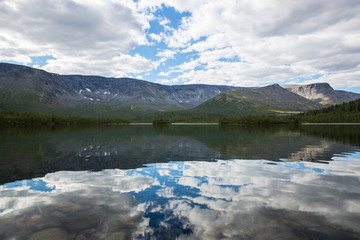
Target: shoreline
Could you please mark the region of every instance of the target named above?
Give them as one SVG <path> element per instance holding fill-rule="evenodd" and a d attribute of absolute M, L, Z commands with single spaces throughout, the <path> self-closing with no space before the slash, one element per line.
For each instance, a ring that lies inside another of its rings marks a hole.
<path fill-rule="evenodd" d="M 175 125 L 173 126 L 189 125 L 213 125 L 215 126 L 220 124 L 218 123 L 172 123 L 168 124 L 160 124 L 156 126 L 168 126 Z M 124 124 L 127 125 L 153 125 L 153 123 L 127 123 L 129 124 Z"/>
<path fill-rule="evenodd" d="M 301 123 L 301 125 L 360 125 L 360 123 Z"/>

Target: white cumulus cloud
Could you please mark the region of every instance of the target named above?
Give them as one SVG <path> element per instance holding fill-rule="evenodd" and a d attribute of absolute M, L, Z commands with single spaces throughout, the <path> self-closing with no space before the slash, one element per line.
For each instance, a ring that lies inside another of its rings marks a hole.
<path fill-rule="evenodd" d="M 199 57 L 178 66 L 179 71 L 188 71 L 180 73 L 178 77 L 188 83 L 229 83 L 242 86 L 254 86 L 272 82 L 285 82 L 296 79 L 300 81 L 315 75 L 324 75 L 321 81 L 327 81 L 337 87 L 351 86 L 360 87 L 359 74 L 360 44 L 359 40 L 360 10 L 360 2 L 351 0 L 329 1 L 325 0 L 315 1 L 308 0 L 302 1 L 259 0 L 247 1 L 226 0 L 222 1 L 158 1 L 153 2 L 152 7 L 159 7 L 161 3 L 173 7 L 180 12 L 184 11 L 191 12 L 190 16 L 183 18 L 181 26 L 165 36 L 164 41 L 169 47 L 181 49 L 182 52 L 193 52 L 198 53 Z M 226 61 L 219 61 L 220 57 L 228 57 L 228 52 L 218 50 L 225 49 L 231 49 L 232 54 L 237 56 L 242 62 Z M 202 69 L 194 69 L 200 63 L 205 63 Z M 145 4 L 141 1 L 143 6 L 149 7 L 149 3 Z M 331 74 L 331 78 L 326 77 Z"/>
<path fill-rule="evenodd" d="M 134 73 L 152 69 L 156 66 L 142 56 L 131 56 L 126 53 L 140 44 L 146 44 L 145 29 L 149 28 L 149 24 L 145 15 L 136 11 L 136 4 L 131 1 L 102 1 L 68 0 L 56 0 L 52 1 L 38 0 L 25 1 L 19 0 L 5 0 L 0 2 L 0 19 L 2 23 L 0 27 L 0 61 L 13 61 L 25 64 L 31 63 L 30 56 L 53 56 L 56 60 L 48 60 L 49 64 L 43 67 L 47 70 L 62 73 L 100 74 L 110 76 L 124 75 L 129 72 Z"/>
<path fill-rule="evenodd" d="M 352 0 L 329 1 L 325 0 L 282 1 L 278 0 L 255 0 L 249 1 L 227 0 L 220 1 L 210 0 L 174 0 L 170 1 L 160 0 L 108 0 L 98 1 L 76 0 L 56 0 L 52 1 L 38 0 L 2 0 L 0 4 L 0 61 L 12 61 L 34 66 L 31 56 L 50 56 L 55 57 L 42 67 L 46 70 L 63 74 L 95 74 L 116 77 L 137 74 L 143 74 L 161 67 L 162 77 L 175 77 L 182 83 L 199 83 L 226 84 L 240 86 L 260 86 L 271 83 L 304 83 L 316 81 L 325 81 L 337 88 L 349 87 L 360 87 L 360 40 L 360 2 Z M 183 58 L 184 54 L 191 54 L 193 59 Z M 144 50 L 138 46 L 149 47 Z"/>

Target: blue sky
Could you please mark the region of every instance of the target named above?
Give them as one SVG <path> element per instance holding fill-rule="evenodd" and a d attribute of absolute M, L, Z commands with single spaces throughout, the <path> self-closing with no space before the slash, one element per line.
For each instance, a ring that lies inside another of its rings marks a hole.
<path fill-rule="evenodd" d="M 316 1 L 308 0 L 300 1 L 262 0 L 241 1 L 235 0 L 216 1 L 212 0 L 169 0 L 106 0 L 102 1 L 78 0 L 31 0 L 27 1 L 15 0 L 0 1 L 0 21 L 5 24 L 0 25 L 0 61 L 26 65 L 61 74 L 75 74 L 98 75 L 113 77 L 133 77 L 163 84 L 224 84 L 238 86 L 253 87 L 276 83 L 281 84 L 306 84 L 316 82 L 329 82 L 334 88 L 360 92 L 360 28 L 360 2 L 348 0 L 333 1 L 323 0 Z"/>

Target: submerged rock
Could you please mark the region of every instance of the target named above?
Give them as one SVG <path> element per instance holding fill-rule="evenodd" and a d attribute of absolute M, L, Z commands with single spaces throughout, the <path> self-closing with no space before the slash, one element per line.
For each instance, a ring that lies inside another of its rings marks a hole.
<path fill-rule="evenodd" d="M 55 211 L 51 213 L 51 216 L 58 219 L 61 219 L 66 217 L 66 214 L 63 213 L 59 211 Z"/>
<path fill-rule="evenodd" d="M 112 234 L 105 240 L 121 240 L 126 239 L 126 233 L 122 232 L 116 232 Z"/>
<path fill-rule="evenodd" d="M 68 233 L 63 230 L 59 228 L 50 228 L 48 229 L 42 230 L 33 234 L 32 235 L 29 239 L 30 240 L 66 240 L 70 239 Z"/>
<path fill-rule="evenodd" d="M 64 202 L 62 202 L 57 205 L 57 207 L 58 207 L 60 211 L 67 213 L 72 213 L 72 212 L 81 210 L 83 208 L 80 205 L 76 204 L 66 201 Z"/>
<path fill-rule="evenodd" d="M 82 234 L 79 234 L 76 238 L 75 240 L 85 240 L 88 238 Z"/>
<path fill-rule="evenodd" d="M 67 229 L 71 231 L 77 231 L 91 228 L 96 227 L 98 227 L 100 220 L 97 216 L 86 216 L 83 214 L 81 214 L 77 216 L 71 216 L 64 220 L 64 222 L 63 222 Z"/>

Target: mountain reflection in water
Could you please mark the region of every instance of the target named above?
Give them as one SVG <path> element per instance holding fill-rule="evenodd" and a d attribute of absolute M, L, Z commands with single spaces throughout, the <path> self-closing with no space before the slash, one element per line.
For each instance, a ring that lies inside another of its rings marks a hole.
<path fill-rule="evenodd" d="M 338 138 L 330 129 L 301 128 L 291 129 L 282 127 L 272 128 L 221 128 L 214 126 L 180 126 L 164 128 L 154 128 L 150 126 L 131 126 L 118 128 L 68 130 L 17 135 L 8 132 L 2 136 L 0 146 L 1 171 L 0 202 L 0 239 L 41 239 L 45 236 L 61 239 L 360 239 L 360 153 L 357 142 L 358 127 L 345 127 Z"/>

